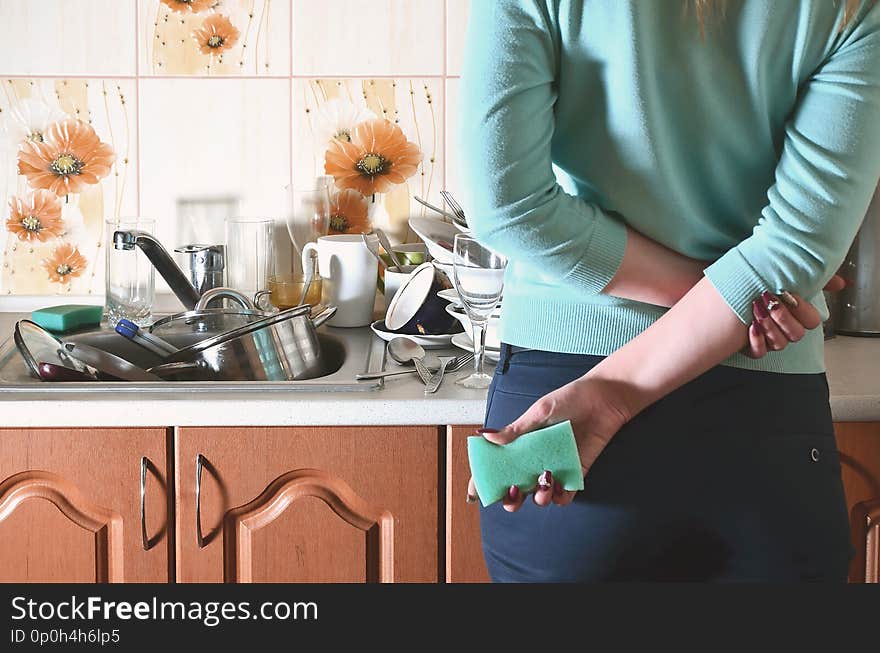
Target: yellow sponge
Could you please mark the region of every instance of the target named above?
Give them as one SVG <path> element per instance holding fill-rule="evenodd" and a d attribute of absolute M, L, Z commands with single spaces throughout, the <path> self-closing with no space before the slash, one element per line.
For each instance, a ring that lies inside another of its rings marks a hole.
<path fill-rule="evenodd" d="M 545 470 L 550 471 L 556 481 L 566 490 L 580 490 L 584 489 L 583 476 L 576 442 L 569 420 L 525 434 L 507 445 L 496 445 L 479 436 L 469 437 L 467 443 L 470 466 L 476 489 L 484 507 L 502 499 L 512 485 L 516 485 L 523 493 L 536 489 L 538 476 Z"/>

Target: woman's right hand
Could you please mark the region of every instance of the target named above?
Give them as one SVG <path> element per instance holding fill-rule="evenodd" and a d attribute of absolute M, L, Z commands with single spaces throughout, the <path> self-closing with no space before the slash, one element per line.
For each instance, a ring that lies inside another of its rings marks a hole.
<path fill-rule="evenodd" d="M 814 306 L 795 293 L 782 293 L 778 296 L 765 291 L 760 299 L 753 302 L 753 310 L 754 320 L 748 329 L 749 342 L 743 351 L 747 356 L 757 359 L 766 355 L 768 351 L 780 351 L 790 344 L 802 339 L 807 330 L 811 330 L 821 325 L 821 317 Z M 835 275 L 823 289 L 834 292 L 842 289 L 847 284 L 842 277 Z"/>

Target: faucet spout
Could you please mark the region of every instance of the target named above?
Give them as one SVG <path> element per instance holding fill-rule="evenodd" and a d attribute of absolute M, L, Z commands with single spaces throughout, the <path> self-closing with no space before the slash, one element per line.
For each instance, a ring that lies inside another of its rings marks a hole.
<path fill-rule="evenodd" d="M 113 244 L 116 249 L 129 250 L 139 247 L 187 310 L 192 310 L 201 296 L 190 283 L 188 278 L 180 269 L 159 241 L 149 233 L 138 230 L 116 230 L 113 235 Z"/>

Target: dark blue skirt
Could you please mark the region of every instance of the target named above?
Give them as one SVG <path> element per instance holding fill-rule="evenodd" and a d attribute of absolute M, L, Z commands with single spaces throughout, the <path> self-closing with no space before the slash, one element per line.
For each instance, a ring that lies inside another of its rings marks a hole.
<path fill-rule="evenodd" d="M 646 409 L 616 435 L 585 478 L 585 488 L 570 506 L 538 508 L 529 497 L 520 512 L 506 513 L 500 503 L 481 509 L 481 527 L 485 560 L 495 582 L 579 582 L 621 580 L 734 581 L 845 581 L 852 549 L 825 374 L 778 374 L 718 366 Z M 504 346 L 489 395 L 485 426 L 499 429 L 519 417 L 538 398 L 588 372 L 603 357 L 554 353 Z"/>

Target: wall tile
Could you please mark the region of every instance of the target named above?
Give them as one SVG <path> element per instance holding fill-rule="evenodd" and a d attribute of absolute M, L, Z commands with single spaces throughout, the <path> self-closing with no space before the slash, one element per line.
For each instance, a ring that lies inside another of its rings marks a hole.
<path fill-rule="evenodd" d="M 458 110 L 457 106 L 459 95 L 459 79 L 447 79 L 446 84 L 446 117 L 445 126 L 446 148 L 446 187 L 457 199 L 461 196 L 460 187 L 460 179 L 458 171 L 460 165 L 457 149 Z"/>
<path fill-rule="evenodd" d="M 446 0 L 447 4 L 447 75 L 461 75 L 462 59 L 470 0 Z M 480 0 L 484 2 L 493 0 Z"/>
<path fill-rule="evenodd" d="M 103 294 L 104 246 L 104 220 L 123 215 L 131 215 L 137 212 L 137 141 L 135 129 L 135 81 L 131 79 L 6 79 L 0 81 L 0 220 L 0 295 L 80 294 Z M 110 173 L 97 184 L 88 186 L 81 192 L 61 198 L 62 233 L 43 242 L 35 240 L 27 241 L 7 229 L 6 221 L 11 215 L 9 202 L 12 197 L 26 197 L 34 190 L 17 170 L 17 149 L 29 128 L 45 132 L 46 124 L 71 117 L 90 123 L 99 139 L 113 149 L 116 159 Z M 52 283 L 42 264 L 61 244 L 69 244 L 77 248 L 86 263 L 83 271 L 64 284 Z"/>
<path fill-rule="evenodd" d="M 93 0 L 74 2 L 67 0 L 0 0 L 0 75 L 57 75 L 74 74 L 99 75 L 135 75 L 135 47 L 134 36 L 135 8 L 132 0 Z"/>
<path fill-rule="evenodd" d="M 224 0 L 214 9 L 207 8 L 199 12 L 173 10 L 168 3 L 157 0 L 139 0 L 139 44 L 140 69 L 142 75 L 288 75 L 290 71 L 290 0 Z M 201 52 L 193 33 L 207 21 L 224 20 L 216 15 L 225 17 L 238 32 L 235 44 L 214 56 Z M 171 6 L 175 4 L 174 0 L 169 0 Z"/>
<path fill-rule="evenodd" d="M 293 59 L 294 73 L 300 75 L 358 76 L 375 75 L 441 75 L 443 71 L 443 0 L 375 0 L 369 3 L 358 0 L 294 0 Z"/>
<path fill-rule="evenodd" d="M 293 102 L 294 156 L 293 163 L 294 185 L 310 183 L 316 176 L 324 174 L 324 157 L 329 132 L 323 126 L 334 107 L 352 105 L 372 111 L 374 115 L 397 122 L 409 140 L 419 145 L 424 157 L 418 171 L 403 184 L 383 195 L 376 195 L 376 201 L 380 206 L 372 207 L 373 225 L 386 229 L 392 241 L 411 241 L 417 239 L 409 230 L 407 222 L 412 215 L 425 215 L 427 210 L 411 198 L 416 194 L 438 205 L 442 200 L 439 194 L 444 182 L 443 95 L 442 79 L 399 78 L 395 79 L 295 79 Z"/>
<path fill-rule="evenodd" d="M 284 206 L 284 187 L 290 179 L 290 153 L 289 80 L 179 79 L 145 79 L 140 82 L 141 141 L 141 214 L 157 219 L 158 236 L 169 249 L 190 242 L 224 242 L 224 218 L 230 214 L 271 216 L 280 219 Z M 195 223 L 177 204 L 181 201 L 217 202 L 231 197 L 239 206 L 238 210 L 220 208 L 208 213 L 214 217 Z M 281 222 L 277 235 L 282 256 L 288 256 L 286 228 Z"/>

